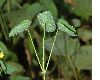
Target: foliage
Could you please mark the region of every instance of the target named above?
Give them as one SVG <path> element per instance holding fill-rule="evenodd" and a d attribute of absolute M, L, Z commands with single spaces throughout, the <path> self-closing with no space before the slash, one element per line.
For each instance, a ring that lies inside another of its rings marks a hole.
<path fill-rule="evenodd" d="M 79 16 L 81 16 L 83 18 L 87 18 L 92 15 L 92 0 L 74 0 L 74 4 L 73 2 L 74 7 L 72 9 L 73 12 Z M 83 4 L 84 3 L 86 4 Z"/>
<path fill-rule="evenodd" d="M 43 73 L 46 71 L 46 80 L 74 80 L 73 77 L 77 80 L 88 80 L 90 79 L 85 79 L 81 77 L 81 71 L 85 71 L 82 73 L 86 73 L 85 76 L 90 78 L 92 76 L 87 75 L 87 71 L 91 72 L 92 68 L 92 17 L 92 5 L 91 7 L 92 1 L 90 0 L 24 0 L 0 0 L 0 54 L 4 53 L 2 54 L 4 55 L 0 60 L 0 71 L 1 77 L 0 75 L 0 80 L 6 80 L 6 75 L 8 80 L 8 79 L 13 80 L 31 80 L 35 79 L 40 80 L 42 79 Z M 44 62 L 43 61 L 43 50 L 44 52 L 44 58 L 45 56 Z M 39 58 L 37 58 L 36 54 L 37 51 L 38 54 L 37 54 Z M 43 63 L 44 63 L 44 72 L 43 71 Z M 35 47 L 36 52 L 33 51 Z M 40 65 L 41 63 L 42 68 Z M 19 36 L 14 36 L 17 35 Z M 40 64 L 39 64 L 39 60 Z"/>

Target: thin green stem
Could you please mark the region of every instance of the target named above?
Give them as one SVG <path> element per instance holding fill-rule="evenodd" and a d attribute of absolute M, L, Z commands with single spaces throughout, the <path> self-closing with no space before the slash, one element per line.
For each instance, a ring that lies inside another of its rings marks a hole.
<path fill-rule="evenodd" d="M 44 66 L 45 68 L 45 50 L 44 46 L 45 42 L 45 28 L 44 26 L 44 30 L 43 41 L 43 59 L 42 57 L 43 61 L 43 70 L 45 70 Z"/>
<path fill-rule="evenodd" d="M 64 33 L 65 43 L 65 53 L 68 55 L 66 55 L 71 66 L 75 77 L 77 79 L 75 80 L 79 80 L 79 78 L 75 69 L 75 67 L 71 58 L 68 54 L 67 51 L 67 46 L 66 46 L 68 42 L 66 44 L 66 33 Z M 68 40 L 67 39 L 67 41 L 68 41 Z"/>
<path fill-rule="evenodd" d="M 43 76 L 43 80 L 45 80 L 45 73 L 46 75 L 45 68 L 45 50 L 44 46 L 45 42 L 45 27 L 44 27 L 43 40 L 43 51 L 42 62 L 43 72 L 42 70 Z"/>
<path fill-rule="evenodd" d="M 35 52 L 36 56 L 40 66 L 40 67 L 43 72 L 43 69 L 38 56 L 37 52 L 35 48 L 35 46 L 32 39 L 31 35 L 29 30 L 27 29 L 31 42 Z"/>
<path fill-rule="evenodd" d="M 56 40 L 57 35 L 59 30 L 57 28 L 57 31 L 55 35 L 54 40 L 52 46 L 49 57 L 48 62 L 47 60 L 46 70 L 46 72 L 50 61 L 51 55 L 53 51 L 55 42 Z"/>
<path fill-rule="evenodd" d="M 43 76 L 43 80 L 47 80 L 44 78 L 46 77 L 45 74 L 47 73 L 44 73 Z"/>
<path fill-rule="evenodd" d="M 73 62 L 70 56 L 68 56 L 68 59 L 70 63 L 73 70 L 73 72 L 75 76 L 76 80 L 79 80 L 79 78 L 77 74 L 76 70 L 73 64 Z"/>

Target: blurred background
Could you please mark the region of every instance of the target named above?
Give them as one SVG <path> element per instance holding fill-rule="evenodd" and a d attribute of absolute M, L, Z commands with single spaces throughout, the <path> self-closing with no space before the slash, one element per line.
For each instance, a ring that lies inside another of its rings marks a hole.
<path fill-rule="evenodd" d="M 55 45 L 53 52 L 48 69 L 46 76 L 46 80 L 92 80 L 91 76 L 92 72 L 92 0 L 0 0 L 0 52 L 3 51 L 4 55 L 3 61 L 13 66 L 15 68 L 9 68 L 10 72 L 11 73 L 4 73 L 2 70 L 2 66 L 0 66 L 1 76 L 0 75 L 0 80 L 42 80 L 42 73 L 40 68 L 36 57 L 28 35 L 27 32 L 21 33 L 17 36 L 15 36 L 11 38 L 9 38 L 9 32 L 18 24 L 25 19 L 32 20 L 32 23 L 30 28 L 29 29 L 32 35 L 32 37 L 41 62 L 42 62 L 42 43 L 43 31 L 39 25 L 38 21 L 36 16 L 41 12 L 46 11 L 50 11 L 53 15 L 55 22 L 57 22 L 57 20 L 61 18 L 66 20 L 69 24 L 74 26 L 76 28 L 77 32 L 77 37 L 71 37 L 66 33 L 60 32 L 58 33 Z M 45 62 L 47 62 L 51 47 L 55 33 L 56 32 L 51 32 L 53 33 L 46 33 L 45 48 Z M 0 65 L 2 64 L 0 61 Z"/>

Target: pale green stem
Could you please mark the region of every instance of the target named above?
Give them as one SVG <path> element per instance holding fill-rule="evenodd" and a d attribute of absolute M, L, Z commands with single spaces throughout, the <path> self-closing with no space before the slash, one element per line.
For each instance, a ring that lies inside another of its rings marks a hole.
<path fill-rule="evenodd" d="M 56 40 L 57 34 L 59 30 L 57 28 L 57 31 L 55 35 L 54 40 L 52 46 L 49 57 L 48 62 L 47 60 L 46 70 L 46 72 L 50 61 L 51 55 L 53 51 L 55 42 Z"/>
<path fill-rule="evenodd" d="M 41 69 L 43 72 L 43 69 L 38 56 L 37 52 L 35 48 L 35 46 L 32 39 L 31 35 L 29 30 L 27 29 L 31 42 L 35 52 L 35 54 L 39 63 Z"/>
<path fill-rule="evenodd" d="M 43 68 L 43 79 L 45 80 L 45 73 L 46 75 L 45 68 L 45 50 L 44 46 L 45 42 L 45 26 L 44 28 L 44 32 L 43 35 L 44 33 L 43 38 L 43 56 L 42 61 L 43 59 L 43 66 L 42 64 Z"/>
<path fill-rule="evenodd" d="M 46 77 L 45 75 L 46 73 L 45 74 L 44 72 L 43 76 L 43 80 L 46 80 L 45 76 Z"/>

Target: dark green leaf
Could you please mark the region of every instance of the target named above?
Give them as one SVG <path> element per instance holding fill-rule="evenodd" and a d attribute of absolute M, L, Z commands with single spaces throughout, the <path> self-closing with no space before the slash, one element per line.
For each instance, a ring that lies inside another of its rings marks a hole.
<path fill-rule="evenodd" d="M 7 48 L 4 43 L 0 41 L 0 53 L 2 50 L 4 54 L 5 52 L 7 55 L 8 51 Z"/>
<path fill-rule="evenodd" d="M 17 75 L 16 80 L 32 80 L 28 77 L 22 76 L 18 76 Z"/>
<path fill-rule="evenodd" d="M 66 34 L 62 33 L 64 32 L 59 32 L 57 36 L 54 48 L 53 53 L 57 55 L 64 55 L 65 57 L 66 54 L 71 55 L 73 54 L 79 49 L 80 45 L 79 41 L 76 37 L 75 39 L 71 38 Z M 52 38 L 50 38 L 46 40 L 45 44 L 45 48 L 49 51 L 51 50 L 51 48 L 53 41 L 54 37 Z"/>
<path fill-rule="evenodd" d="M 64 78 L 66 80 L 73 80 L 71 79 L 73 75 L 74 75 L 72 70 L 69 64 L 68 60 L 66 56 L 59 56 L 58 59 L 57 64 L 58 62 L 58 69 L 60 67 L 61 70 Z"/>
<path fill-rule="evenodd" d="M 74 58 L 73 59 L 75 62 L 75 64 L 78 69 L 78 70 L 85 69 L 91 69 L 92 67 L 92 61 L 91 63 L 92 59 L 92 46 L 90 45 L 85 45 L 81 47 L 80 48 L 79 54 L 78 52 L 77 54 L 73 56 Z"/>
<path fill-rule="evenodd" d="M 4 3 L 6 0 L 0 0 L 0 9 Z"/>
<path fill-rule="evenodd" d="M 18 76 L 11 76 L 11 80 L 31 80 L 29 77 L 17 75 Z"/>
<path fill-rule="evenodd" d="M 83 18 L 87 18 L 92 15 L 92 0 L 74 0 L 74 5 L 72 9 L 73 12 L 79 16 L 81 16 Z"/>
<path fill-rule="evenodd" d="M 10 26 L 12 27 L 18 24 L 22 21 L 28 19 L 26 20 L 31 20 L 42 10 L 42 6 L 38 3 L 34 3 L 34 4 L 29 5 L 25 7 L 23 7 L 19 10 L 10 12 L 11 13 L 7 15 L 10 22 Z"/>
<path fill-rule="evenodd" d="M 41 3 L 43 3 L 44 9 L 45 10 L 50 11 L 52 14 L 54 18 L 54 20 L 56 20 L 58 15 L 58 11 L 56 6 L 54 2 L 51 0 L 41 0 Z"/>

